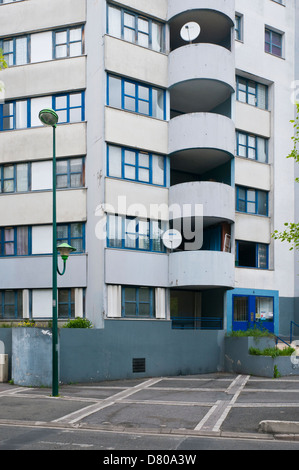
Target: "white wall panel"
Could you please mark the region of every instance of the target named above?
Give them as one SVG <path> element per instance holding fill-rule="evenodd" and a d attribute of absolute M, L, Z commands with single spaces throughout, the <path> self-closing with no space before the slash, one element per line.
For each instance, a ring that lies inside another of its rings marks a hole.
<path fill-rule="evenodd" d="M 33 226 L 32 229 L 32 254 L 41 254 L 52 253 L 52 226 L 50 225 L 45 225 L 41 226 Z"/>
<path fill-rule="evenodd" d="M 31 166 L 31 187 L 32 191 L 37 190 L 48 190 L 52 188 L 52 161 L 44 161 L 42 162 L 33 162 Z"/>
<path fill-rule="evenodd" d="M 32 318 L 47 318 L 52 317 L 52 289 L 39 289 L 32 291 Z"/>
<path fill-rule="evenodd" d="M 39 62 L 44 61 L 51 60 L 53 52 L 52 51 L 52 31 L 45 32 L 32 34 L 30 38 L 31 44 L 31 63 Z"/>

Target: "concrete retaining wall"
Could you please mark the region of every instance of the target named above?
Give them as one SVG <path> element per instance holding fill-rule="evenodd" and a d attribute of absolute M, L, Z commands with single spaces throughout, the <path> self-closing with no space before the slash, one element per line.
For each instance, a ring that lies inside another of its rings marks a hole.
<path fill-rule="evenodd" d="M 275 340 L 270 338 L 262 338 L 256 339 L 252 337 L 245 337 L 241 338 L 235 337 L 227 337 L 225 340 L 225 347 L 224 368 L 227 372 L 234 373 L 255 375 L 253 376 L 269 377 L 273 378 L 275 365 L 278 373 L 282 376 L 299 375 L 299 360 L 289 356 L 281 356 L 274 358 L 267 356 L 260 356 L 250 355 L 249 352 L 250 347 L 253 347 L 262 350 L 266 348 L 271 348 L 275 346 Z"/>

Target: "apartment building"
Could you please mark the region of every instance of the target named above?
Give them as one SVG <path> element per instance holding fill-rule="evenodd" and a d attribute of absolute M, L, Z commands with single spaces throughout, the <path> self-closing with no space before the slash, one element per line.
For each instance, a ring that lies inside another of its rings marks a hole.
<path fill-rule="evenodd" d="M 68 261 L 66 274 L 58 279 L 58 317 L 61 322 L 79 316 L 87 316 L 97 329 L 107 329 L 107 354 L 122 337 L 123 352 L 129 350 L 133 339 L 147 348 L 146 352 L 130 351 L 133 357 L 149 356 L 153 348 L 165 362 L 180 361 L 193 340 L 201 347 L 197 352 L 201 371 L 217 349 L 215 363 L 221 363 L 219 345 L 226 331 L 245 329 L 258 325 L 278 334 L 288 334 L 291 319 L 295 320 L 298 294 L 296 258 L 287 245 L 270 238 L 274 229 L 282 230 L 284 222 L 295 220 L 295 163 L 286 157 L 292 148 L 293 88 L 296 79 L 295 48 L 295 1 L 253 0 L 150 0 L 59 0 L 0 0 L 0 42 L 8 67 L 0 75 L 5 89 L 0 111 L 0 322 L 29 318 L 38 322 L 50 320 L 52 313 L 51 281 L 52 221 L 52 130 L 41 125 L 38 114 L 41 109 L 53 108 L 60 117 L 56 132 L 57 176 L 57 242 L 66 242 L 77 248 Z M 169 229 L 178 237 L 172 246 Z"/>

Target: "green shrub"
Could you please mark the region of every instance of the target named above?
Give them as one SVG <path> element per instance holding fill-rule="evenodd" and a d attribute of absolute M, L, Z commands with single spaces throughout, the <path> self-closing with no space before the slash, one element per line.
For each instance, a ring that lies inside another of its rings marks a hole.
<path fill-rule="evenodd" d="M 245 331 L 241 330 L 233 331 L 228 334 L 229 337 L 274 337 L 274 335 L 267 330 L 266 329 L 262 329 L 255 327 L 253 328 L 251 328 Z"/>
<path fill-rule="evenodd" d="M 77 317 L 75 319 L 71 320 L 69 320 L 64 326 L 63 324 L 63 328 L 92 328 L 93 326 L 91 322 L 87 319 L 85 318 Z"/>

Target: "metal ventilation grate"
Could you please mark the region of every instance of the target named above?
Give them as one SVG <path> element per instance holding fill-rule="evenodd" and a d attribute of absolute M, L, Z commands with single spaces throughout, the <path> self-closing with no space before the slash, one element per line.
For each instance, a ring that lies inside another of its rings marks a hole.
<path fill-rule="evenodd" d="M 146 367 L 145 364 L 145 358 L 133 358 L 132 361 L 132 369 L 133 373 L 140 373 L 145 372 Z"/>

